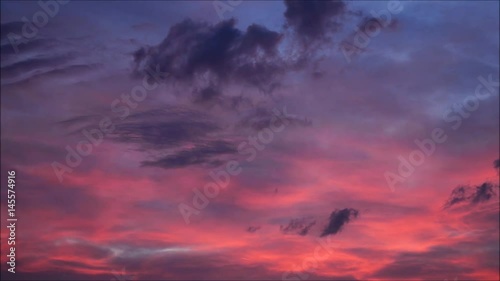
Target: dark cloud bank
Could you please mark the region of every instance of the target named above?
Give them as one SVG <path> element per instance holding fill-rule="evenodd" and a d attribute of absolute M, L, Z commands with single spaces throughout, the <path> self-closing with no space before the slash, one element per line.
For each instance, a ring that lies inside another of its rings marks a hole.
<path fill-rule="evenodd" d="M 355 209 L 351 208 L 346 208 L 342 209 L 337 209 L 332 212 L 329 217 L 327 225 L 323 227 L 321 232 L 320 237 L 324 237 L 330 235 L 335 235 L 341 232 L 344 226 L 350 222 L 358 217 L 359 211 Z M 300 218 L 292 219 L 286 226 L 280 225 L 280 231 L 284 234 L 296 234 L 302 236 L 304 236 L 308 234 L 313 226 L 315 226 L 317 221 L 309 217 L 303 217 L 305 218 Z"/>

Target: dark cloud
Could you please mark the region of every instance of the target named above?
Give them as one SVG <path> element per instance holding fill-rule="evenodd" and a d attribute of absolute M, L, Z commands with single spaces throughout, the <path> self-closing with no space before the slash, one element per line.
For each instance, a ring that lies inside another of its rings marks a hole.
<path fill-rule="evenodd" d="M 122 143 L 133 144 L 137 144 L 141 150 L 162 149 L 179 147 L 183 145 L 195 143 L 199 141 L 206 141 L 210 140 L 209 134 L 217 133 L 221 128 L 205 113 L 192 109 L 179 106 L 168 106 L 166 105 L 158 109 L 152 109 L 131 114 L 123 120 L 119 118 L 112 118 L 115 129 L 106 136 L 113 141 Z M 80 134 L 83 129 L 91 130 L 97 128 L 102 116 L 96 115 L 79 115 L 57 123 L 65 129 L 71 129 L 70 134 Z"/>
<path fill-rule="evenodd" d="M 259 226 L 249 226 L 246 231 L 251 233 L 255 233 L 257 231 L 262 227 Z"/>
<path fill-rule="evenodd" d="M 281 232 L 285 234 L 297 234 L 301 236 L 303 236 L 307 235 L 311 227 L 315 225 L 317 221 L 310 219 L 312 218 L 295 218 L 297 219 L 292 219 L 287 226 L 285 226 L 281 225 L 280 228 Z"/>
<path fill-rule="evenodd" d="M 336 210 L 332 212 L 329 218 L 329 222 L 319 237 L 323 237 L 332 234 L 336 234 L 342 230 L 343 226 L 351 221 L 352 219 L 357 218 L 358 214 L 359 214 L 358 210 L 357 210 L 350 208 L 346 208 L 341 210 Z"/>
<path fill-rule="evenodd" d="M 456 204 L 467 201 L 468 199 L 471 195 L 470 194 L 466 194 L 466 192 L 470 191 L 470 187 L 462 186 L 457 186 L 452 192 L 449 199 L 448 200 L 445 205 L 445 208 L 448 208 Z"/>
<path fill-rule="evenodd" d="M 233 19 L 224 21 L 214 25 L 196 22 L 188 19 L 171 27 L 167 37 L 157 46 L 141 48 L 134 53 L 135 73 L 145 75 L 148 69 L 154 69 L 158 66 L 160 71 L 169 73 L 171 80 L 191 83 L 204 76 L 209 78 L 211 83 L 217 84 L 231 82 L 241 82 L 255 86 L 264 91 L 268 91 L 274 87 L 274 78 L 285 70 L 282 60 L 277 54 L 277 48 L 283 35 L 258 25 L 250 25 L 245 32 L 235 28 L 236 21 Z"/>
<path fill-rule="evenodd" d="M 139 76 L 151 76 L 150 70 L 155 69 L 163 73 L 169 73 L 169 82 L 195 87 L 193 103 L 213 105 L 226 102 L 223 98 L 223 86 L 234 83 L 245 86 L 251 86 L 267 94 L 282 86 L 282 79 L 287 73 L 305 68 L 318 49 L 308 47 L 316 47 L 330 41 L 330 36 L 342 26 L 341 21 L 346 19 L 345 15 L 355 14 L 347 9 L 345 2 L 328 0 L 292 1 L 285 1 L 286 9 L 284 16 L 286 21 L 284 26 L 293 32 L 276 32 L 257 24 L 250 24 L 245 31 L 236 28 L 236 19 L 225 20 L 213 25 L 188 19 L 171 26 L 165 39 L 158 45 L 141 47 L 133 53 L 134 73 Z M 293 38 L 299 38 L 300 45 L 289 46 L 285 49 L 280 47 L 285 35 L 292 34 Z"/>
<path fill-rule="evenodd" d="M 236 146 L 234 144 L 224 141 L 210 141 L 210 142 L 199 144 L 196 147 L 179 151 L 152 161 L 143 161 L 141 166 L 152 166 L 166 168 L 178 168 L 193 165 L 204 164 L 208 164 L 213 166 L 217 166 L 223 162 L 216 157 L 218 156 L 228 154 L 233 154 L 237 152 Z"/>
<path fill-rule="evenodd" d="M 211 166 L 218 166 L 222 161 L 218 156 L 237 153 L 236 145 L 232 141 L 221 139 L 220 135 L 222 129 L 206 115 L 197 111 L 178 108 L 170 108 L 166 110 L 153 110 L 132 115 L 123 123 L 116 125 L 116 130 L 109 136 L 113 141 L 139 145 L 140 150 L 153 152 L 153 160 L 142 161 L 141 166 L 148 167 L 176 168 L 204 164 Z"/>
<path fill-rule="evenodd" d="M 118 118 L 112 119 L 114 130 L 106 134 L 106 138 L 114 142 L 135 145 L 137 150 L 149 153 L 149 159 L 141 162 L 142 167 L 178 168 L 193 165 L 205 164 L 211 167 L 220 165 L 224 161 L 218 157 L 237 153 L 236 144 L 233 140 L 225 138 L 226 131 L 214 120 L 208 115 L 200 111 L 182 107 L 166 106 L 161 109 L 155 109 L 132 114 L 122 121 Z M 58 123 L 61 127 L 72 130 L 70 134 L 81 134 L 82 130 L 94 130 L 102 117 L 95 115 L 81 115 Z"/>
<path fill-rule="evenodd" d="M 253 101 L 251 97 L 245 96 L 242 94 L 235 96 L 223 95 L 223 89 L 220 85 L 211 84 L 211 85 L 193 89 L 192 94 L 191 102 L 195 105 L 202 108 L 206 109 L 210 109 L 217 106 L 225 110 L 234 111 L 238 112 L 242 110 L 246 110 L 251 109 L 255 106 Z"/>
<path fill-rule="evenodd" d="M 468 203 L 472 205 L 488 201 L 496 194 L 494 190 L 499 188 L 499 186 L 489 182 L 485 182 L 476 186 L 467 186 L 465 185 L 456 187 L 452 192 L 449 198 L 445 204 L 443 209 L 449 208 L 457 204 L 464 203 Z"/>
<path fill-rule="evenodd" d="M 237 153 L 238 140 L 248 135 L 238 125 L 244 124 L 256 128 L 259 124 L 253 124 L 254 120 L 247 120 L 243 122 L 236 122 L 236 126 L 222 125 L 221 120 L 206 112 L 195 109 L 197 107 L 165 106 L 160 109 L 152 109 L 130 115 L 122 120 L 118 117 L 111 118 L 114 128 L 112 132 L 106 133 L 106 139 L 119 143 L 134 145 L 137 150 L 148 154 L 148 159 L 140 163 L 144 167 L 179 168 L 194 165 L 201 165 L 205 167 L 214 167 L 222 164 Z M 95 131 L 103 117 L 98 114 L 92 115 L 80 115 L 56 123 L 65 130 L 69 130 L 71 135 L 81 135 L 82 130 Z M 270 118 L 274 113 L 268 109 L 258 113 L 260 126 L 270 124 Z M 310 121 L 289 115 L 282 117 L 294 125 L 309 125 Z M 234 106 L 226 96 L 224 106 Z"/>
<path fill-rule="evenodd" d="M 276 120 L 272 119 L 276 116 L 272 109 L 265 107 L 261 106 L 257 106 L 248 113 L 243 116 L 238 123 L 238 126 L 243 127 L 247 127 L 257 131 L 271 127 L 271 122 Z M 287 121 L 288 125 L 297 126 L 301 126 L 306 127 L 312 125 L 312 121 L 309 119 L 292 115 L 288 115 L 286 116 L 281 116 L 280 119 L 283 122 Z M 276 125 L 280 126 L 281 122 Z"/>
<path fill-rule="evenodd" d="M 296 34 L 306 45 L 317 40 L 324 40 L 329 33 L 336 31 L 341 27 L 340 17 L 345 14 L 347 10 L 346 5 L 343 1 L 327 0 L 310 0 L 306 1 L 296 0 L 285 0 L 286 10 L 284 14 L 286 21 L 286 26 L 292 28 Z"/>
<path fill-rule="evenodd" d="M 495 193 L 494 189 L 499 187 L 491 183 L 486 182 L 476 187 L 475 193 L 471 199 L 471 204 L 475 204 L 488 201 L 495 195 Z"/>
<path fill-rule="evenodd" d="M 146 121 L 138 123 L 129 122 L 117 125 L 115 132 L 111 133 L 111 137 L 114 141 L 126 143 L 134 143 L 138 144 L 145 149 L 155 149 L 177 146 L 187 142 L 193 142 L 205 137 L 209 133 L 217 130 L 218 126 L 210 122 L 206 122 L 194 120 L 171 120 L 167 121 Z"/>
<path fill-rule="evenodd" d="M 256 24 L 251 24 L 247 29 L 246 33 L 242 38 L 241 46 L 239 48 L 241 53 L 256 56 L 258 55 L 259 49 L 263 50 L 265 53 L 273 55 L 277 52 L 277 47 L 282 38 L 282 35 L 276 32 L 268 30 L 267 28 Z"/>
<path fill-rule="evenodd" d="M 498 159 L 494 161 L 493 164 L 494 168 L 496 169 L 500 169 L 500 159 Z"/>

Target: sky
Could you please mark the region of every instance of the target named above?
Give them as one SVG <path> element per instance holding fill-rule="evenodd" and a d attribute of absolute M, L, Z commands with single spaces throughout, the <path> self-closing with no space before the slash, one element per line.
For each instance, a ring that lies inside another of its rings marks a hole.
<path fill-rule="evenodd" d="M 239 279 L 292 280 L 499 280 L 499 1 L 211 1 L 1 1 L 1 15 L 1 277 L 10 280 L 204 280 Z M 15 209 L 15 231 L 7 228 L 10 209 Z M 6 200 L 15 190 L 15 203 Z"/>

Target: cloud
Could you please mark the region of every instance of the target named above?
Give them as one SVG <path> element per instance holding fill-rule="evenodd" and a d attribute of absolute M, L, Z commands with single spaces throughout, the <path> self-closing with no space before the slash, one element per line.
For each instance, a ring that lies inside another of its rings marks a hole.
<path fill-rule="evenodd" d="M 271 31 L 264 27 L 254 24 L 250 25 L 245 32 L 235 28 L 236 21 L 232 19 L 221 22 L 215 25 L 197 22 L 187 19 L 171 27 L 167 37 L 157 46 L 141 48 L 134 53 L 135 73 L 141 75 L 147 75 L 148 68 L 155 69 L 159 66 L 160 71 L 169 73 L 171 78 L 175 81 L 190 83 L 196 82 L 203 78 L 208 78 L 212 84 L 218 85 L 222 83 L 241 82 L 255 86 L 263 91 L 267 91 L 273 88 L 275 77 L 284 71 L 283 61 L 278 55 L 277 49 L 282 37 L 280 33 Z"/>
<path fill-rule="evenodd" d="M 496 194 L 494 189 L 498 189 L 500 187 L 497 185 L 489 182 L 485 182 L 476 186 L 468 186 L 464 185 L 456 187 L 452 192 L 449 198 L 445 204 L 444 209 L 449 208 L 457 204 L 469 202 L 469 204 L 474 205 L 480 203 L 489 201 L 492 197 Z"/>
<path fill-rule="evenodd" d="M 251 121 L 241 122 L 237 120 L 223 120 L 215 114 L 206 111 L 201 111 L 192 106 L 169 106 L 165 105 L 158 109 L 151 109 L 132 114 L 122 120 L 118 117 L 111 118 L 115 128 L 106 134 L 106 139 L 119 143 L 134 145 L 138 151 L 148 153 L 149 158 L 141 162 L 141 167 L 160 167 L 168 169 L 199 165 L 210 167 L 218 166 L 237 153 L 237 146 L 243 138 L 249 137 L 241 125 Z M 98 114 L 77 116 L 58 122 L 57 124 L 74 135 L 81 135 L 82 130 L 94 131 L 102 116 Z M 267 109 L 259 113 L 259 124 L 269 126 L 272 117 L 275 113 Z M 311 121 L 289 115 L 282 118 L 295 125 L 310 125 Z M 226 106 L 234 106 L 226 97 L 225 102 Z M 254 113 L 254 108 L 249 110 Z M 253 123 L 252 128 L 257 125 Z M 248 124 L 243 127 L 251 126 Z"/>
<path fill-rule="evenodd" d="M 260 229 L 262 228 L 259 226 L 249 226 L 246 231 L 252 233 L 254 233 Z"/>
<path fill-rule="evenodd" d="M 0 52 L 2 61 L 1 72 L 1 85 L 7 85 L 22 84 L 25 82 L 31 82 L 34 80 L 45 81 L 51 78 L 61 78 L 66 77 L 81 78 L 81 76 L 97 70 L 103 68 L 104 64 L 102 61 L 85 61 L 84 58 L 87 52 L 82 50 L 78 50 L 74 45 L 83 44 L 76 39 L 65 40 L 58 38 L 34 38 L 34 39 L 26 41 L 21 44 L 18 52 L 12 47 L 10 43 L 5 43 L 0 46 Z"/>
<path fill-rule="evenodd" d="M 272 109 L 262 106 L 257 106 L 252 110 L 243 116 L 238 123 L 238 126 L 243 127 L 251 128 L 256 131 L 259 131 L 266 128 L 270 127 L 274 117 L 275 117 L 275 113 L 273 113 Z M 280 118 L 283 122 L 286 121 L 289 125 L 307 127 L 312 125 L 312 120 L 302 117 L 291 115 L 287 115 Z"/>
<path fill-rule="evenodd" d="M 122 121 L 118 118 L 113 118 L 114 130 L 107 133 L 106 138 L 117 143 L 135 145 L 137 150 L 141 152 L 147 152 L 150 158 L 141 162 L 141 167 L 160 167 L 168 169 L 204 164 L 211 166 L 218 166 L 222 161 L 219 156 L 237 153 L 236 142 L 226 135 L 232 133 L 221 126 L 209 115 L 197 110 L 180 106 L 165 106 L 160 109 L 152 109 L 132 114 Z M 62 127 L 71 130 L 70 134 L 80 135 L 82 130 L 95 131 L 100 117 L 96 115 L 81 115 L 57 123 Z"/>
<path fill-rule="evenodd" d="M 336 31 L 341 27 L 340 17 L 345 14 L 347 10 L 346 5 L 343 1 L 324 0 L 296 1 L 298 0 L 285 0 L 286 10 L 284 14 L 286 21 L 286 27 L 292 28 L 296 35 L 304 44 L 309 45 L 311 42 L 322 41 L 327 38 L 329 33 Z"/>
<path fill-rule="evenodd" d="M 218 126 L 210 122 L 197 121 L 193 120 L 170 120 L 168 121 L 146 121 L 139 123 L 135 123 L 129 122 L 117 125 L 116 130 L 111 136 L 114 141 L 128 143 L 136 143 L 146 149 L 151 148 L 164 148 L 176 146 L 189 142 L 193 142 L 199 140 L 204 137 L 209 133 L 217 130 Z"/>
<path fill-rule="evenodd" d="M 303 236 L 307 235 L 311 227 L 315 225 L 317 221 L 310 219 L 312 218 L 298 218 L 296 219 L 292 219 L 286 227 L 285 228 L 282 224 L 280 227 L 281 232 L 285 234 L 297 234 L 301 236 Z"/>
<path fill-rule="evenodd" d="M 499 187 L 491 183 L 486 182 L 476 187 L 475 193 L 471 199 L 471 204 L 475 204 L 488 201 L 495 195 L 494 187 L 498 188 Z"/>
<path fill-rule="evenodd" d="M 236 19 L 223 20 L 215 25 L 188 19 L 171 26 L 165 39 L 158 45 L 141 47 L 133 53 L 134 65 L 134 74 L 141 76 L 150 76 L 148 69 L 155 69 L 168 73 L 171 81 L 193 86 L 197 89 L 195 102 L 202 102 L 220 95 L 222 91 L 221 86 L 234 83 L 252 86 L 265 93 L 270 93 L 281 86 L 281 80 L 285 74 L 294 71 L 304 69 L 310 60 L 306 59 L 314 54 L 315 49 L 309 47 L 328 42 L 332 33 L 339 30 L 346 15 L 354 14 L 346 8 L 346 4 L 342 1 L 321 1 L 317 0 L 303 1 L 295 1 L 287 0 L 285 14 L 285 27 L 293 31 L 292 33 L 273 31 L 264 26 L 256 24 L 250 24 L 244 31 L 236 28 Z M 304 43 L 300 46 L 284 46 L 285 36 L 290 34 Z M 307 47 L 309 52 L 304 53 L 303 47 Z M 293 54 L 297 51 L 301 53 L 298 57 Z M 214 91 L 214 85 L 220 88 Z"/>
<path fill-rule="evenodd" d="M 458 178 L 476 178 L 498 172 L 490 167 L 497 153 L 498 129 L 498 108 L 487 105 L 474 113 L 457 133 L 468 137 L 455 142 L 456 151 L 446 148 L 428 168 L 439 168 L 418 178 L 414 189 L 387 196 L 382 175 L 399 153 L 406 150 L 416 135 L 424 135 L 437 127 L 446 128 L 438 111 L 467 93 L 454 90 L 475 84 L 478 76 L 499 72 L 488 63 L 496 58 L 498 31 L 490 28 L 499 3 L 464 3 L 457 6 L 446 3 L 409 10 L 405 17 L 405 30 L 380 39 L 372 56 L 355 64 L 344 65 L 342 57 L 327 42 L 320 64 L 280 78 L 281 71 L 270 82 L 258 85 L 268 90 L 281 84 L 271 95 L 250 94 L 244 82 L 226 86 L 239 78 L 232 73 L 218 73 L 216 67 L 194 66 L 193 75 L 173 77 L 168 84 L 156 89 L 123 120 L 112 118 L 116 128 L 65 180 L 59 185 L 50 165 L 53 160 L 64 163 L 67 144 L 73 147 L 84 138 L 80 131 L 70 136 L 59 136 L 52 126 L 54 122 L 80 114 L 95 113 L 94 117 L 78 116 L 62 124 L 70 128 L 96 126 L 103 115 L 118 117 L 110 109 L 110 102 L 140 83 L 140 79 L 130 79 L 129 54 L 139 48 L 133 41 L 160 43 L 166 36 L 173 20 L 183 17 L 210 18 L 211 2 L 205 3 L 209 10 L 200 10 L 198 2 L 165 2 L 133 3 L 101 6 L 101 11 L 113 10 L 113 18 L 129 19 L 115 24 L 106 12 L 96 14 L 94 6 L 79 2 L 46 29 L 60 38 L 59 30 L 71 31 L 70 37 L 90 35 L 70 49 L 93 54 L 81 57 L 77 54 L 75 63 L 89 63 L 101 58 L 105 68 L 82 83 L 68 83 L 62 79 L 46 79 L 43 84 L 23 82 L 6 90 L 2 99 L 7 150 L 2 167 L 19 171 L 18 186 L 26 190 L 20 201 L 23 265 L 18 279 L 120 279 L 113 272 L 124 268 L 138 279 L 280 279 L 286 270 L 300 271 L 305 258 L 312 257 L 318 244 L 332 238 L 336 243 L 317 250 L 321 257 L 332 251 L 328 258 L 289 278 L 328 279 L 369 279 L 380 269 L 379 279 L 454 279 L 450 272 L 464 279 L 459 267 L 475 273 L 466 275 L 471 280 L 498 279 L 498 243 L 479 243 L 458 251 L 455 242 L 484 242 L 482 234 L 498 241 L 498 206 L 494 209 L 494 198 L 463 212 L 440 212 L 433 207 L 442 205 L 455 185 L 441 198 L 434 189 Z M 247 131 L 267 127 L 271 109 L 285 103 L 293 114 L 314 118 L 316 127 L 298 131 L 286 127 L 251 163 L 242 161 L 244 172 L 231 179 L 231 187 L 222 192 L 187 226 L 179 213 L 179 202 L 194 206 L 192 188 L 203 188 L 211 178 L 208 171 L 199 168 L 236 155 L 227 152 L 233 144 L 255 135 Z M 246 2 L 233 11 L 243 22 L 232 27 L 242 36 L 247 33 L 246 27 L 253 19 L 284 36 L 295 35 L 292 27 L 285 33 L 278 27 L 286 7 L 282 3 Z M 303 47 L 283 38 L 275 53 L 266 52 L 268 41 L 257 31 L 260 45 L 239 50 L 261 65 L 276 62 L 277 69 L 291 63 L 288 56 Z M 341 210 L 347 207 L 358 209 L 364 220 L 343 222 L 344 232 L 316 240 L 332 220 L 327 220 L 337 206 L 337 219 Z M 164 36 L 159 38 L 149 29 L 131 30 L 131 24 L 148 22 L 163 23 Z M 166 59 L 152 51 L 155 47 L 144 47 L 137 70 L 144 70 L 155 55 L 161 63 Z M 313 217 L 285 236 L 278 226 L 287 227 L 292 218 Z M 51 243 L 70 237 L 88 239 L 88 245 Z M 196 50 L 194 46 L 178 46 L 179 55 L 189 59 Z M 55 57 L 64 46 L 58 46 L 46 56 L 19 56 L 19 60 Z M 170 68 L 184 70 L 193 62 L 174 59 Z M 194 32 L 206 35 L 215 30 L 215 25 L 207 24 Z M 349 249 L 360 245 L 373 252 L 345 253 Z M 90 49 L 92 40 L 107 46 L 99 52 Z M 312 71 L 325 73 L 321 79 L 312 80 L 309 76 Z M 224 110 L 233 103 L 245 104 L 236 111 Z M 441 244 L 451 250 L 436 249 L 427 254 L 419 254 Z M 449 222 L 437 223 L 435 217 L 444 213 Z M 154 162 L 153 168 L 138 168 L 144 161 Z M 472 168 L 471 164 L 485 159 L 484 166 Z M 478 220 L 479 213 L 497 220 Z M 477 199 L 484 200 L 489 192 L 485 189 Z M 240 10 L 267 12 L 258 15 Z M 238 48 L 238 44 L 231 44 L 229 53 Z M 4 270 L 2 278 L 14 275 Z M 20 46 L 21 53 L 28 47 L 28 43 Z M 345 25 L 345 36 L 352 30 Z M 433 14 L 432 21 L 422 15 Z M 18 15 L 32 15 L 26 10 Z M 140 152 L 129 150 L 136 146 Z M 364 8 L 376 7 L 369 3 Z"/>
<path fill-rule="evenodd" d="M 39 71 L 48 70 L 52 69 L 57 66 L 66 63 L 70 58 L 67 56 L 52 56 L 54 57 L 38 58 L 30 58 L 8 65 L 1 67 L 2 80 L 11 78 L 19 76 L 24 73 L 32 71 Z"/>
<path fill-rule="evenodd" d="M 448 200 L 445 205 L 445 208 L 448 208 L 456 204 L 467 201 L 470 196 L 465 193 L 471 189 L 465 186 L 457 186 L 452 192 L 449 199 Z"/>
<path fill-rule="evenodd" d="M 494 161 L 493 164 L 494 168 L 496 169 L 500 169 L 500 159 L 498 159 Z"/>
<path fill-rule="evenodd" d="M 202 112 L 192 109 L 180 106 L 171 106 L 165 105 L 161 108 L 151 109 L 131 114 L 122 121 L 120 118 L 112 118 L 116 128 L 106 136 L 113 141 L 121 143 L 133 144 L 137 144 L 141 150 L 150 150 L 180 147 L 200 141 L 205 141 L 210 140 L 209 134 L 214 134 L 220 131 L 221 129 L 210 116 Z M 58 124 L 64 128 L 69 129 L 71 134 L 80 134 L 80 131 L 84 129 L 91 130 L 95 128 L 102 116 L 96 115 L 80 115 L 58 122 Z"/>
<path fill-rule="evenodd" d="M 340 210 L 336 210 L 332 212 L 329 219 L 329 223 L 325 228 L 319 237 L 323 237 L 332 234 L 336 234 L 342 230 L 343 226 L 351 221 L 352 219 L 357 218 L 358 214 L 359 214 L 358 210 L 357 210 L 351 208 L 347 208 Z"/>
<path fill-rule="evenodd" d="M 238 152 L 234 144 L 224 141 L 210 141 L 210 142 L 199 144 L 194 148 L 182 150 L 158 159 L 151 161 L 145 161 L 141 162 L 142 166 L 152 166 L 166 168 L 178 168 L 192 165 L 203 164 L 205 163 L 213 166 L 217 166 L 223 162 L 223 161 L 217 158 L 217 156 L 227 154 L 233 154 Z"/>

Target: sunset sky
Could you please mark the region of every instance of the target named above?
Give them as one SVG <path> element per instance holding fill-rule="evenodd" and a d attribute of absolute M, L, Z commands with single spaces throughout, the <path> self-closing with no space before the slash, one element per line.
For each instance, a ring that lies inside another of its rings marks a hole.
<path fill-rule="evenodd" d="M 1 1 L 1 277 L 10 280 L 164 280 L 168 279 L 377 280 L 499 280 L 499 1 L 125 1 Z M 9 272 L 7 184 L 8 171 L 16 171 L 16 273 Z"/>

